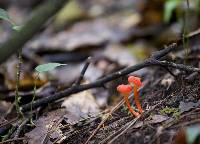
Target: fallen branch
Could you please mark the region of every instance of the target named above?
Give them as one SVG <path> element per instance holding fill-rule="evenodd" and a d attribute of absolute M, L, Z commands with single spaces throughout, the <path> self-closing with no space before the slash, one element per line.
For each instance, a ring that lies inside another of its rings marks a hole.
<path fill-rule="evenodd" d="M 32 107 L 33 109 L 37 108 L 42 105 L 47 104 L 59 99 L 70 95 L 78 92 L 92 88 L 101 87 L 106 83 L 113 80 L 125 75 L 126 75 L 132 72 L 139 70 L 143 68 L 151 65 L 150 61 L 153 59 L 158 60 L 170 52 L 175 49 L 177 45 L 176 44 L 172 44 L 170 45 L 164 49 L 161 50 L 153 53 L 151 57 L 143 62 L 130 67 L 125 68 L 117 72 L 115 72 L 104 77 L 94 82 L 88 84 L 78 85 L 74 85 L 71 87 L 65 90 L 49 96 L 37 100 L 32 103 Z M 26 111 L 30 110 L 31 106 L 31 102 L 27 104 L 22 106 L 21 109 L 23 112 Z"/>
<path fill-rule="evenodd" d="M 45 24 L 46 21 L 58 12 L 58 10 L 60 10 L 68 0 L 49 0 L 33 12 L 32 17 L 23 27 L 19 32 L 15 32 L 9 40 L 3 44 L 0 48 L 0 64 L 1 64 L 6 60 L 14 53 L 15 53 L 20 49 L 22 48 L 24 44 L 34 36 L 40 29 L 43 24 Z"/>
<path fill-rule="evenodd" d="M 33 102 L 32 107 L 34 109 L 46 104 L 50 103 L 54 101 L 70 95 L 78 92 L 93 88 L 102 87 L 104 86 L 104 84 L 120 77 L 128 74 L 141 69 L 147 67 L 154 65 L 160 65 L 164 66 L 171 67 L 187 71 L 191 71 L 200 72 L 200 69 L 198 68 L 194 68 L 190 66 L 186 66 L 181 64 L 177 64 L 170 62 L 163 61 L 159 61 L 159 59 L 163 58 L 166 55 L 175 49 L 177 46 L 176 44 L 172 44 L 170 45 L 164 49 L 161 50 L 153 53 L 151 57 L 143 61 L 143 62 L 130 67 L 125 68 L 121 70 L 110 74 L 94 82 L 88 84 L 78 85 L 74 85 L 71 87 L 65 90 L 49 96 L 37 100 Z M 27 104 L 22 106 L 21 109 L 24 112 L 30 110 L 31 106 L 31 104 L 29 103 Z"/>

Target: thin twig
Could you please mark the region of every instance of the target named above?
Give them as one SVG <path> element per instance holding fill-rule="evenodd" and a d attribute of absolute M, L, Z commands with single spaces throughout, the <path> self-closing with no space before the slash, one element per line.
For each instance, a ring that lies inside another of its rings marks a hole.
<path fill-rule="evenodd" d="M 127 130 L 137 122 L 138 119 L 141 117 L 138 117 L 129 122 L 129 123 L 124 126 L 118 132 L 120 132 L 117 136 L 115 136 L 112 140 L 107 143 L 110 144 L 113 143 L 118 137 L 120 137 L 122 134 L 124 134 Z M 120 132 L 121 131 L 121 132 Z"/>
<path fill-rule="evenodd" d="M 111 114 L 112 116 L 113 111 L 114 112 L 120 107 L 124 104 L 124 100 L 121 100 L 118 104 L 113 107 L 109 113 L 109 115 L 108 113 L 98 126 L 92 133 L 85 143 L 86 144 L 91 140 L 91 139 L 98 131 L 103 125 L 107 120 L 108 119 Z M 129 97 L 129 98 L 132 97 L 133 97 L 133 95 L 132 93 Z"/>
<path fill-rule="evenodd" d="M 107 115 L 106 113 L 104 118 L 97 127 L 92 133 L 85 143 L 86 144 L 90 143 L 89 142 L 98 131 L 103 125 L 112 114 L 112 113 L 120 107 L 124 102 L 123 100 L 121 101 L 115 106 L 114 106 L 108 114 Z"/>
<path fill-rule="evenodd" d="M 9 121 L 4 122 L 6 123 L 1 123 L 0 128 L 5 127 L 12 124 L 12 123 L 16 122 L 19 118 L 17 117 L 14 118 Z"/>
<path fill-rule="evenodd" d="M 91 57 L 88 57 L 85 64 L 84 65 L 80 75 L 76 82 L 75 81 L 74 85 L 80 85 L 81 82 L 83 78 L 88 67 L 91 62 Z"/>
<path fill-rule="evenodd" d="M 174 68 L 186 71 L 191 72 L 200 72 L 200 68 L 196 68 L 192 66 L 188 66 L 183 64 L 178 64 L 171 62 L 166 61 L 152 60 L 152 62 L 150 63 L 157 65 L 165 66 Z"/>
<path fill-rule="evenodd" d="M 52 82 L 49 82 L 45 84 L 39 88 L 37 90 L 35 94 L 36 97 L 38 98 L 43 97 L 52 93 L 52 90 L 48 91 L 43 91 L 43 89 L 45 89 L 47 87 L 53 87 L 54 90 L 54 86 L 50 83 Z M 11 102 L 14 101 L 15 97 L 15 92 L 10 92 L 7 94 L 0 94 L 0 100 L 3 100 Z M 22 99 L 28 98 L 27 97 L 31 99 L 34 95 L 34 90 L 30 90 L 32 91 L 19 91 L 18 93 L 21 98 Z"/>
<path fill-rule="evenodd" d="M 15 133 L 14 139 L 17 139 L 19 136 L 24 126 L 29 120 L 29 118 L 26 118 L 26 119 L 22 121 L 22 122 L 17 129 Z"/>
<path fill-rule="evenodd" d="M 157 107 L 167 100 L 168 98 L 167 96 L 165 99 L 161 101 L 157 104 L 153 106 L 150 110 L 145 112 L 139 117 L 131 121 L 127 124 L 121 128 L 116 132 L 107 138 L 108 141 L 111 137 L 113 139 L 107 143 L 109 143 L 109 144 L 113 143 L 116 139 L 122 135 L 134 124 L 139 120 L 144 121 L 142 120 L 146 120 L 144 119 L 150 116 L 148 115 L 150 115 L 152 111 L 154 111 L 156 107 Z M 114 138 L 112 137 L 115 136 Z"/>
<path fill-rule="evenodd" d="M 177 77 L 168 67 L 162 66 L 167 72 L 175 78 Z"/>

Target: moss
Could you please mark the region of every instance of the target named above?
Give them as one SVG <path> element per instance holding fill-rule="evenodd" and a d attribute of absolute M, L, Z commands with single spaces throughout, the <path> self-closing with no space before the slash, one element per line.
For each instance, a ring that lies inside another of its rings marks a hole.
<path fill-rule="evenodd" d="M 180 116 L 180 112 L 179 108 L 175 108 L 171 107 L 173 108 L 167 107 L 166 107 L 161 110 L 160 111 L 161 114 L 172 114 L 172 117 L 177 118 Z"/>

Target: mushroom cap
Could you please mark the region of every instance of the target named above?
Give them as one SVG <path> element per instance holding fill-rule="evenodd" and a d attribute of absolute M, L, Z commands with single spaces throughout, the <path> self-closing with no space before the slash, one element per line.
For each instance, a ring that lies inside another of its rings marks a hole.
<path fill-rule="evenodd" d="M 142 83 L 140 78 L 138 77 L 133 76 L 129 76 L 128 79 L 129 83 L 132 84 L 132 83 L 138 87 L 142 86 Z"/>
<path fill-rule="evenodd" d="M 132 91 L 132 87 L 130 85 L 126 85 L 123 84 L 119 85 L 118 84 L 117 90 L 118 92 L 123 93 L 130 93 Z"/>

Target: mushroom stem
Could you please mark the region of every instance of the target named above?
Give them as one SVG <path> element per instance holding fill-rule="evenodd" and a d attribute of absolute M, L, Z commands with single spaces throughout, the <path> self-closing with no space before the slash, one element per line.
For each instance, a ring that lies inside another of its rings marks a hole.
<path fill-rule="evenodd" d="M 140 103 L 138 93 L 137 89 L 138 91 L 138 87 L 136 86 L 133 87 L 134 96 L 134 100 L 137 107 L 140 113 L 144 112 L 143 111 L 143 110 Z"/>
<path fill-rule="evenodd" d="M 134 111 L 134 110 L 131 106 L 129 102 L 128 95 L 126 94 L 124 94 L 124 100 L 126 105 L 128 109 L 132 114 L 133 116 L 138 117 L 140 114 L 138 112 Z"/>

